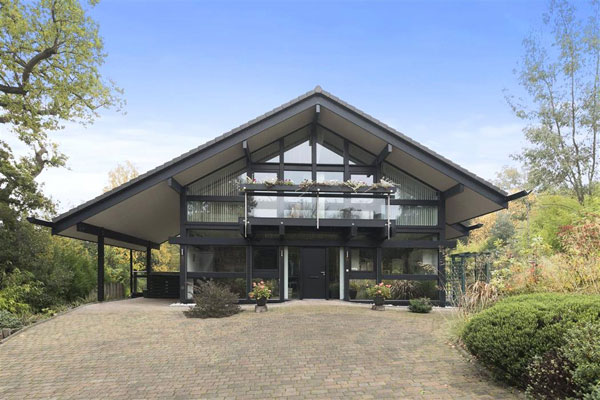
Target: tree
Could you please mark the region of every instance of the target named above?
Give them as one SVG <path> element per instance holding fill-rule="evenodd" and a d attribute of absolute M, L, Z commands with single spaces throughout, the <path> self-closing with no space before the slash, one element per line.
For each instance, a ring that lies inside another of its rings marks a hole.
<path fill-rule="evenodd" d="M 65 164 L 66 158 L 51 139 L 49 133 L 63 128 L 65 122 L 91 123 L 98 115 L 98 110 L 105 107 L 121 106 L 120 89 L 102 79 L 99 69 L 106 57 L 96 24 L 77 0 L 39 0 L 32 2 L 22 2 L 18 0 L 0 0 L 0 123 L 10 130 L 30 149 L 30 153 L 19 159 L 15 158 L 9 145 L 4 141 L 0 141 L 0 202 L 12 209 L 20 210 L 50 209 L 53 204 L 45 200 L 34 180 L 46 167 L 59 167 Z M 89 6 L 94 6 L 97 1 L 90 1 Z"/>
<path fill-rule="evenodd" d="M 586 197 L 592 195 L 597 177 L 598 151 L 598 133 L 600 126 L 600 1 L 594 0 L 591 4 L 592 13 L 587 20 L 577 19 L 575 7 L 564 0 L 553 0 L 543 20 L 545 29 L 550 31 L 548 35 L 540 37 L 532 35 L 524 40 L 525 54 L 518 74 L 520 83 L 528 94 L 529 102 L 509 96 L 508 101 L 516 115 L 529 123 L 523 132 L 531 146 L 515 157 L 524 163 L 529 173 L 529 180 L 534 186 L 543 190 L 552 187 L 563 187 L 572 191 L 579 203 L 583 204 Z"/>
<path fill-rule="evenodd" d="M 112 170 L 108 172 L 109 181 L 108 185 L 104 187 L 103 191 L 106 192 L 115 188 L 139 176 L 139 172 L 135 166 L 131 161 L 126 160 L 123 165 L 119 164 Z"/>

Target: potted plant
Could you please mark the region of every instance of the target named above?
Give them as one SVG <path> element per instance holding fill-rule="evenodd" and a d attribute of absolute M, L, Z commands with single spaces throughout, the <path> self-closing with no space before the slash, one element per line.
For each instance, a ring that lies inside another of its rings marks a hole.
<path fill-rule="evenodd" d="M 387 284 L 387 285 L 382 282 L 373 286 L 367 286 L 367 295 L 374 300 L 375 307 L 383 307 L 385 299 L 390 298 L 391 294 L 390 287 L 391 289 L 391 285 Z"/>
<path fill-rule="evenodd" d="M 266 285 L 264 281 L 260 281 L 259 283 L 253 282 L 253 288 L 251 292 L 249 292 L 249 297 L 256 300 L 258 306 L 265 306 L 272 293 L 271 289 Z"/>

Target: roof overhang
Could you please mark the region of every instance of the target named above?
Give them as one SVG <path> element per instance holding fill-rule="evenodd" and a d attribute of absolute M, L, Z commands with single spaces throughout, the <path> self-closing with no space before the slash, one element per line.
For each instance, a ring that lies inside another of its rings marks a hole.
<path fill-rule="evenodd" d="M 245 157 L 247 151 L 260 148 L 300 129 L 311 129 L 311 123 L 317 119 L 320 127 L 336 133 L 375 155 L 391 145 L 391 153 L 386 154 L 386 161 L 412 175 L 437 190 L 451 194 L 446 202 L 445 214 L 447 221 L 446 238 L 451 239 L 465 235 L 455 224 L 505 208 L 512 198 L 496 187 L 397 131 L 317 87 L 316 89 L 200 146 L 195 149 L 53 219 L 53 233 L 85 240 L 96 241 L 95 235 L 77 229 L 77 224 L 84 223 L 152 243 L 161 243 L 178 234 L 180 223 L 180 198 L 177 192 L 178 185 L 184 186 L 225 166 L 235 160 Z M 139 245 L 106 238 L 106 243 L 139 249 Z"/>

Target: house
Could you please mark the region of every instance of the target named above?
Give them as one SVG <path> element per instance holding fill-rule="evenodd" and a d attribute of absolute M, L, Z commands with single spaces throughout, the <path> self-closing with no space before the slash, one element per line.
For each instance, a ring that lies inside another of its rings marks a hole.
<path fill-rule="evenodd" d="M 341 299 L 351 301 L 364 301 L 366 285 L 383 281 L 392 285 L 393 302 L 402 303 L 413 297 L 429 297 L 440 305 L 445 305 L 443 250 L 455 246 L 456 240 L 478 226 L 466 226 L 464 221 L 508 207 L 508 202 L 526 194 L 511 195 L 318 87 L 313 90 L 126 183 L 49 221 L 32 218 L 32 222 L 51 227 L 54 234 L 98 243 L 98 300 L 103 300 L 104 244 L 147 252 L 147 296 L 178 297 L 183 302 L 190 301 L 194 280 L 212 279 L 230 287 L 242 301 L 250 301 L 247 295 L 253 282 L 263 280 L 272 285 L 275 301 L 309 298 Z M 151 251 L 166 241 L 181 246 L 180 271 L 172 274 L 156 273 L 151 270 Z"/>

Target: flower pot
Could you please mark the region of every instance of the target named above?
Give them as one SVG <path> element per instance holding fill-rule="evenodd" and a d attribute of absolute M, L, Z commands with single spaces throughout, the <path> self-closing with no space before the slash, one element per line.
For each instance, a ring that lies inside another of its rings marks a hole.
<path fill-rule="evenodd" d="M 384 297 L 380 295 L 378 295 L 374 297 L 374 302 L 375 306 L 383 306 L 384 304 Z"/>
<path fill-rule="evenodd" d="M 353 288 L 349 288 L 349 295 L 350 299 L 356 299 L 357 293 L 357 289 Z"/>
<path fill-rule="evenodd" d="M 257 298 L 257 305 L 260 306 L 265 306 L 267 302 L 267 298 L 263 297 L 264 298 Z"/>

